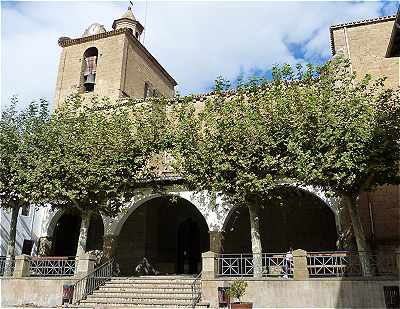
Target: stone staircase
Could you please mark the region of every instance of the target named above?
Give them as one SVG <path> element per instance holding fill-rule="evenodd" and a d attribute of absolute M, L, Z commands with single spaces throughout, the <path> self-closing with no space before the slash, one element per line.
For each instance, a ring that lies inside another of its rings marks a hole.
<path fill-rule="evenodd" d="M 86 299 L 81 301 L 79 307 L 92 308 L 132 307 L 135 308 L 148 307 L 157 308 L 165 308 L 169 307 L 178 308 L 193 308 L 192 288 L 192 284 L 195 278 L 191 276 L 142 276 L 140 277 L 114 277 L 104 285 L 90 295 L 88 295 Z M 196 304 L 195 308 L 207 308 L 209 304 L 201 301 Z M 200 287 L 200 282 L 197 282 L 198 287 Z"/>

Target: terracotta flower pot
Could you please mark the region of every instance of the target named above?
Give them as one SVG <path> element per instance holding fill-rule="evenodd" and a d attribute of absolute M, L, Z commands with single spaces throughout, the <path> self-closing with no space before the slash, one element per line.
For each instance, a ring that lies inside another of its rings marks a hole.
<path fill-rule="evenodd" d="M 251 309 L 252 307 L 252 303 L 246 302 L 242 302 L 238 303 L 232 303 L 231 306 L 232 309 Z"/>

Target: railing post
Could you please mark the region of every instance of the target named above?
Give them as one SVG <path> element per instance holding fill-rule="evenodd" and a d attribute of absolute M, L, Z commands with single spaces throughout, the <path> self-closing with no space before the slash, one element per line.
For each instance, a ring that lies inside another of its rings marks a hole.
<path fill-rule="evenodd" d="M 218 264 L 217 258 L 217 254 L 211 251 L 206 252 L 202 253 L 202 279 L 212 279 L 216 278 L 217 272 L 217 262 Z"/>
<path fill-rule="evenodd" d="M 15 257 L 15 263 L 13 277 L 19 278 L 24 277 L 29 277 L 30 275 L 29 266 L 30 260 L 30 256 L 24 254 Z"/>
<path fill-rule="evenodd" d="M 309 278 L 309 274 L 307 266 L 307 254 L 306 250 L 298 249 L 293 251 L 293 268 L 294 266 L 293 273 L 293 278 L 296 280 L 305 280 Z"/>
<path fill-rule="evenodd" d="M 89 253 L 85 253 L 77 258 L 77 264 L 75 272 L 75 276 L 79 278 L 81 278 L 87 275 L 92 272 L 93 272 L 95 264 L 95 256 Z"/>

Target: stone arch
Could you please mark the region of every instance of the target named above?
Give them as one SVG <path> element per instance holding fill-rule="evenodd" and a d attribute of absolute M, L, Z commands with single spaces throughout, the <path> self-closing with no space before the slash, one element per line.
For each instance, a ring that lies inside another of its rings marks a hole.
<path fill-rule="evenodd" d="M 316 197 L 325 205 L 331 210 L 335 218 L 335 222 L 338 234 L 341 230 L 341 224 L 340 219 L 339 206 L 340 200 L 337 198 L 331 198 L 327 197 L 324 191 L 312 186 L 300 186 L 293 184 L 289 183 L 285 183 L 285 184 L 281 186 L 287 186 L 291 188 L 299 189 Z M 234 212 L 240 206 L 232 206 L 226 213 L 223 219 L 223 223 L 221 227 L 221 232 L 225 230 L 226 226 Z"/>
<path fill-rule="evenodd" d="M 288 195 L 285 199 L 287 207 L 283 209 L 276 208 L 278 202 L 274 199 L 272 208 L 267 207 L 260 211 L 261 228 L 263 242 L 268 250 L 287 250 L 286 246 L 294 245 L 308 247 L 308 250 L 319 250 L 316 248 L 321 248 L 321 250 L 334 250 L 336 247 L 335 243 L 340 231 L 339 211 L 338 210 L 338 199 L 332 199 L 327 197 L 323 191 L 310 187 L 302 187 L 289 184 L 282 185 Z M 223 237 L 222 248 L 227 253 L 236 253 L 232 250 L 249 250 L 248 245 L 250 242 L 250 231 L 241 239 L 244 230 L 247 230 L 248 218 L 248 213 L 245 208 L 238 206 L 233 206 L 227 214 L 224 220 L 223 226 L 221 230 Z M 232 241 L 238 237 L 242 240 L 238 242 Z M 292 231 L 299 231 L 298 235 Z M 309 238 L 301 235 L 309 235 Z M 319 235 L 315 237 L 310 235 Z"/>
<path fill-rule="evenodd" d="M 58 251 L 57 250 L 57 234 L 59 231 L 57 226 L 59 222 L 66 218 L 63 216 L 70 216 L 81 217 L 78 211 L 71 213 L 66 212 L 65 210 L 57 209 L 49 209 L 47 212 L 47 218 L 46 222 L 42 228 L 42 237 L 51 242 L 46 245 L 50 247 L 45 250 L 45 255 L 55 254 L 54 250 Z M 105 224 L 104 217 L 99 214 L 95 214 L 92 218 L 89 228 L 88 242 L 87 246 L 88 250 L 98 249 L 102 249 L 103 238 L 105 230 Z M 78 231 L 80 227 L 80 219 L 73 224 L 78 224 Z"/>
<path fill-rule="evenodd" d="M 121 215 L 119 219 L 113 227 L 112 231 L 118 239 L 115 250 L 115 255 L 122 275 L 132 275 L 136 266 L 145 256 L 155 268 L 162 273 L 197 273 L 201 266 L 201 253 L 209 250 L 209 228 L 206 220 L 198 208 L 190 201 L 174 194 L 149 194 L 129 206 L 126 212 Z"/>
<path fill-rule="evenodd" d="M 185 200 L 193 205 L 202 216 L 207 224 L 209 231 L 217 231 L 221 230 L 225 218 L 230 208 L 222 202 L 220 198 L 213 200 L 212 199 L 209 192 L 196 192 L 190 191 L 185 188 L 177 188 L 171 187 L 166 190 L 166 196 L 175 196 Z M 118 236 L 121 230 L 123 225 L 129 216 L 139 207 L 144 203 L 154 198 L 163 196 L 162 194 L 154 193 L 149 189 L 136 196 L 127 206 L 127 210 L 114 219 L 109 218 L 105 219 L 105 226 L 107 223 L 107 234 L 111 235 Z M 214 204 L 214 207 L 210 206 L 210 203 Z"/>

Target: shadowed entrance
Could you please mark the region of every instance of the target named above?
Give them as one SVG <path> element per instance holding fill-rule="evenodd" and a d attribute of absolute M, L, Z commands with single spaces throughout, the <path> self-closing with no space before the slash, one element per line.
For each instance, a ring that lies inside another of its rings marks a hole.
<path fill-rule="evenodd" d="M 270 205 L 260 210 L 260 229 L 263 252 L 286 252 L 291 247 L 294 249 L 300 248 L 309 251 L 319 251 L 336 250 L 336 245 L 337 235 L 334 212 L 317 197 L 309 193 L 299 189 L 287 188 L 282 188 L 284 196 L 280 203 L 277 199 L 271 201 Z M 250 227 L 249 215 L 247 208 L 236 208 L 233 212 L 225 226 L 223 249 L 225 253 L 251 253 Z"/>
<path fill-rule="evenodd" d="M 141 262 L 144 256 L 161 274 L 183 274 L 181 273 L 192 274 L 201 272 L 201 253 L 209 250 L 209 242 L 208 227 L 204 218 L 195 206 L 186 200 L 175 197 L 156 197 L 144 203 L 131 214 L 124 223 L 119 236 L 117 252 L 117 259 L 120 269 L 122 275 L 133 275 L 135 270 L 135 266 Z"/>
<path fill-rule="evenodd" d="M 73 213 L 64 214 L 59 218 L 54 232 L 53 253 L 54 256 L 75 256 L 76 254 L 78 241 L 81 222 L 81 215 L 77 212 L 71 212 Z M 86 251 L 95 250 L 102 250 L 104 229 L 102 219 L 100 215 L 92 215 L 88 233 L 87 246 Z"/>

